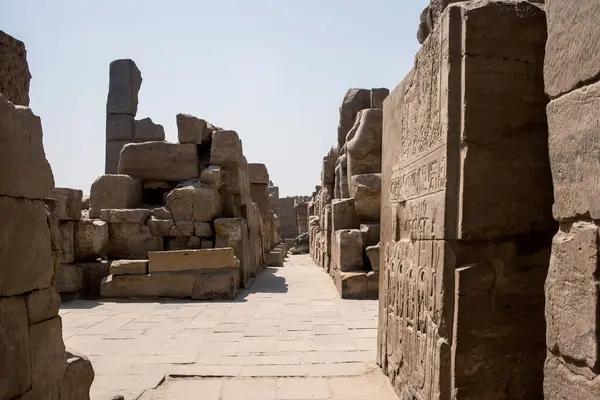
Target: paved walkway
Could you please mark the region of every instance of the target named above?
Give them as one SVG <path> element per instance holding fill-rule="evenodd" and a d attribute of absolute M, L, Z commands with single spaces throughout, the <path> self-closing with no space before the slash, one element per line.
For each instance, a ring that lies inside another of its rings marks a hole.
<path fill-rule="evenodd" d="M 93 363 L 96 375 L 92 389 L 92 400 L 109 400 L 114 394 L 122 394 L 126 400 L 139 399 L 263 400 L 294 399 L 396 399 L 387 380 L 374 365 L 376 347 L 377 301 L 340 300 L 329 276 L 312 262 L 307 255 L 289 256 L 283 268 L 268 268 L 259 275 L 249 290 L 244 291 L 236 301 L 222 302 L 166 301 L 142 302 L 117 302 L 73 301 L 62 304 L 63 334 L 66 345 L 88 355 Z"/>

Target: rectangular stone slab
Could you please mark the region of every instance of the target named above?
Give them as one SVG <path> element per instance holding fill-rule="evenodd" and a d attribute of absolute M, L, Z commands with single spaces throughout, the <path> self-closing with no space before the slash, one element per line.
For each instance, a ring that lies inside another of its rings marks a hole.
<path fill-rule="evenodd" d="M 153 180 L 182 181 L 195 178 L 199 176 L 199 172 L 198 165 L 199 161 L 197 148 L 195 144 L 176 144 L 156 141 L 158 142 L 132 143 L 125 145 L 121 151 L 118 168 L 119 174 L 126 174 L 144 180 Z"/>
<path fill-rule="evenodd" d="M 189 250 L 159 251 L 152 251 L 148 253 L 150 274 L 157 272 L 169 272 L 218 269 L 235 267 L 235 261 L 233 248 L 229 247 L 224 248 Z"/>

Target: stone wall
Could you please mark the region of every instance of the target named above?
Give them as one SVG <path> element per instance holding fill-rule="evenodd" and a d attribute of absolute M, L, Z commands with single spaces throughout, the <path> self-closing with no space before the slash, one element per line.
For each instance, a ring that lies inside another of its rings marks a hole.
<path fill-rule="evenodd" d="M 546 2 L 548 37 L 544 70 L 546 91 L 551 100 L 547 108 L 549 131 L 549 152 L 553 178 L 555 203 L 553 213 L 560 226 L 552 244 L 552 255 L 546 285 L 546 342 L 548 351 L 544 371 L 544 398 L 549 399 L 600 399 L 599 327 L 599 270 L 599 234 L 598 230 L 600 189 L 598 182 L 600 149 L 598 145 L 598 128 L 600 124 L 600 26 L 596 18 L 600 13 L 600 2 L 593 0 L 573 2 L 550 0 Z"/>
<path fill-rule="evenodd" d="M 544 355 L 544 281 L 548 267 L 551 235 L 556 228 L 552 219 L 552 185 L 547 151 L 546 100 L 542 70 L 547 27 L 543 8 L 525 1 L 475 1 L 453 3 L 443 11 L 417 54 L 414 68 L 384 101 L 381 231 L 381 272 L 378 361 L 402 399 L 494 399 L 498 398 L 529 399 L 542 397 L 542 372 Z"/>
<path fill-rule="evenodd" d="M 78 356 L 66 350 L 62 338 L 62 325 L 59 313 L 60 298 L 54 289 L 55 273 L 61 257 L 61 231 L 72 229 L 59 226 L 57 215 L 61 212 L 54 201 L 46 198 L 54 187 L 54 178 L 43 148 L 41 119 L 26 106 L 29 102 L 29 73 L 23 43 L 0 31 L 0 91 L 7 91 L 7 97 L 0 93 L 0 169 L 0 287 L 0 399 L 89 399 L 89 391 L 94 375 L 90 362 L 83 356 Z"/>
<path fill-rule="evenodd" d="M 278 207 L 279 211 L 278 215 L 280 219 L 280 233 L 282 239 L 288 239 L 295 238 L 298 234 L 298 230 L 296 214 L 295 207 L 295 199 L 292 197 L 286 197 L 284 198 L 280 198 L 278 202 Z"/>

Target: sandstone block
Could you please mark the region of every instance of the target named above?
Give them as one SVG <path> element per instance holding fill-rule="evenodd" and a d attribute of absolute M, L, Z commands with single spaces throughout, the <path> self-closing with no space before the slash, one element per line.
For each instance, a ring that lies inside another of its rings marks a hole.
<path fill-rule="evenodd" d="M 172 216 L 171 212 L 168 208 L 164 207 L 158 207 L 152 209 L 151 214 L 152 217 L 157 219 L 166 220 L 173 219 Z"/>
<path fill-rule="evenodd" d="M 110 269 L 110 262 L 106 260 L 102 260 L 97 262 L 81 263 L 75 264 L 83 271 L 83 278 L 84 288 L 83 293 L 84 297 L 90 299 L 100 297 L 100 286 L 102 279 L 109 275 Z"/>
<path fill-rule="evenodd" d="M 109 91 L 107 101 L 107 108 L 106 112 L 110 114 L 128 114 L 135 116 L 138 104 L 138 93 L 141 87 L 142 79 L 141 73 L 134 61 L 129 59 L 121 59 L 111 62 L 109 70 Z"/>
<path fill-rule="evenodd" d="M 83 192 L 80 190 L 65 188 L 53 188 L 48 197 L 56 200 L 55 211 L 59 220 L 64 221 L 78 221 L 81 217 L 81 213 Z"/>
<path fill-rule="evenodd" d="M 31 400 L 44 398 L 55 399 L 59 397 L 61 383 L 66 368 L 65 351 L 65 347 L 62 338 L 62 327 L 61 318 L 57 317 L 29 326 L 30 352 L 31 371 L 32 381 L 32 388 L 23 399 Z"/>
<path fill-rule="evenodd" d="M 77 261 L 92 260 L 106 256 L 108 248 L 109 236 L 109 228 L 108 223 L 98 220 L 82 219 L 75 225 L 74 242 L 74 256 Z"/>
<path fill-rule="evenodd" d="M 106 114 L 106 141 L 117 141 L 128 142 L 133 140 L 135 129 L 135 119 L 133 115 L 129 114 Z M 117 154 L 120 153 L 120 148 Z"/>
<path fill-rule="evenodd" d="M 61 385 L 60 394 L 60 400 L 90 400 L 89 392 L 95 376 L 94 370 L 91 361 L 84 355 L 79 353 L 74 350 L 67 348 L 66 353 L 66 359 L 67 365 Z"/>
<path fill-rule="evenodd" d="M 191 143 L 199 145 L 210 141 L 212 132 L 214 128 L 204 120 L 191 115 L 181 113 L 176 115 L 176 120 L 178 131 L 178 139 L 179 143 Z"/>
<path fill-rule="evenodd" d="M 276 250 L 273 250 L 265 254 L 265 263 L 267 266 L 282 267 L 284 262 L 284 253 L 280 251 Z"/>
<path fill-rule="evenodd" d="M 126 174 L 144 180 L 182 181 L 198 177 L 199 173 L 198 166 L 199 160 L 196 145 L 192 144 L 176 144 L 160 141 L 153 141 L 155 142 L 133 143 L 125 145 L 121 151 L 118 170 L 119 174 Z"/>
<path fill-rule="evenodd" d="M 32 110 L 23 106 L 15 106 L 0 94 L 0 131 L 3 137 L 0 152 L 0 195 L 33 199 L 45 199 L 55 185 L 51 168 L 46 158 L 42 141 L 43 134 L 40 118 L 33 114 Z M 0 44 L 3 38 L 7 38 L 4 33 L 0 31 Z M 4 79 L 4 74 L 0 81 Z"/>
<path fill-rule="evenodd" d="M 552 400 L 567 399 L 583 399 L 588 400 L 600 398 L 600 377 L 595 377 L 594 379 L 590 379 L 584 375 L 572 370 L 562 361 L 550 353 L 548 353 L 544 367 L 544 381 L 543 385 L 544 399 Z"/>
<path fill-rule="evenodd" d="M 146 224 L 149 228 L 152 235 L 157 237 L 162 236 L 170 236 L 171 229 L 175 226 L 175 222 L 171 219 L 157 219 L 153 217 L 146 222 Z"/>
<path fill-rule="evenodd" d="M 28 317 L 28 313 L 24 297 L 6 297 L 0 299 L 0 343 L 0 398 L 5 399 L 11 399 L 25 392 L 31 385 L 30 343 Z"/>
<path fill-rule="evenodd" d="M 166 204 L 171 213 L 173 218 L 178 221 L 186 221 L 209 222 L 221 213 L 221 201 L 219 193 L 214 189 L 202 184 L 194 183 L 181 188 L 177 188 L 170 192 L 167 197 Z"/>
<path fill-rule="evenodd" d="M 546 317 L 547 322 L 546 339 L 548 347 L 552 352 L 561 354 L 586 365 L 593 369 L 598 361 L 598 347 L 597 338 L 600 333 L 596 316 L 598 316 L 600 300 L 598 285 L 598 263 L 599 229 L 594 223 L 576 222 L 568 232 L 559 231 L 554 238 L 552 246 L 552 255 L 546 283 Z"/>
<path fill-rule="evenodd" d="M 194 225 L 194 235 L 200 237 L 212 237 L 214 234 L 211 224 L 206 222 L 195 222 Z"/>
<path fill-rule="evenodd" d="M 201 171 L 200 176 L 200 181 L 214 189 L 218 190 L 221 186 L 222 182 L 222 170 L 220 166 L 209 165 L 209 166 Z"/>
<path fill-rule="evenodd" d="M 251 249 L 249 243 L 247 221 L 243 218 L 217 218 L 214 222 L 214 227 L 216 240 L 215 247 L 229 247 L 233 248 L 234 254 L 239 260 L 241 266 L 240 277 L 241 282 L 245 285 L 248 281 L 254 270 L 253 259 L 253 249 Z"/>
<path fill-rule="evenodd" d="M 171 229 L 168 236 L 175 237 L 189 237 L 194 235 L 194 221 L 174 221 L 174 225 Z"/>
<path fill-rule="evenodd" d="M 600 12 L 600 4 L 593 0 L 589 0 L 574 2 L 566 2 L 558 0 L 547 0 L 546 9 L 548 24 L 548 37 L 544 67 L 544 78 L 547 93 L 553 98 L 565 93 L 581 85 L 582 82 L 588 82 L 596 78 L 600 72 L 600 43 L 596 40 L 600 35 L 600 28 L 596 17 Z"/>
<path fill-rule="evenodd" d="M 140 182 L 130 176 L 121 174 L 105 175 L 101 176 L 92 184 L 90 192 L 90 218 L 98 218 L 102 209 L 123 209 L 134 208 L 141 202 L 142 194 L 142 187 Z"/>
<path fill-rule="evenodd" d="M 100 220 L 113 224 L 127 223 L 143 225 L 150 216 L 151 212 L 149 209 L 102 209 L 100 213 Z"/>
<path fill-rule="evenodd" d="M 359 220 L 364 221 L 379 221 L 380 217 L 381 187 L 381 174 L 363 174 L 361 175 L 356 175 L 351 177 L 349 183 L 350 195 L 354 198 L 356 214 Z"/>
<path fill-rule="evenodd" d="M 224 299 L 234 299 L 237 295 L 240 284 L 239 279 L 239 265 L 238 267 L 230 270 L 220 271 L 216 273 L 204 274 L 197 276 L 191 298 L 197 300 Z"/>
<path fill-rule="evenodd" d="M 132 143 L 133 139 L 127 140 L 116 140 L 106 141 L 105 148 L 105 174 L 118 174 L 118 165 L 121 151 L 126 144 Z"/>
<path fill-rule="evenodd" d="M 83 196 L 82 198 L 81 205 L 81 209 L 84 210 L 89 210 L 90 206 L 90 197 L 88 196 Z"/>
<path fill-rule="evenodd" d="M 165 141 L 165 132 L 163 126 L 159 124 L 154 123 L 151 118 L 145 118 L 140 120 L 136 120 L 134 126 L 134 137 L 136 141 Z"/>
<path fill-rule="evenodd" d="M 370 92 L 371 92 L 371 107 L 369 108 L 376 109 L 383 109 L 383 102 L 387 97 L 389 94 L 389 89 L 385 88 L 372 88 Z"/>
<path fill-rule="evenodd" d="M 335 235 L 334 244 L 335 248 L 334 253 L 336 269 L 338 269 L 343 272 L 359 270 L 363 268 L 363 248 L 362 235 L 360 231 L 356 229 L 344 229 L 335 231 Z"/>
<path fill-rule="evenodd" d="M 339 156 L 337 149 L 331 148 L 328 153 L 323 159 L 321 174 L 321 180 L 323 185 L 329 185 L 334 184 L 335 180 L 335 167 Z"/>
<path fill-rule="evenodd" d="M 248 196 L 250 193 L 250 184 L 249 184 L 247 171 L 240 165 L 228 165 L 222 167 L 222 177 L 221 186 L 219 190 L 220 194 L 226 194 L 243 195 Z"/>
<path fill-rule="evenodd" d="M 68 264 L 73 262 L 75 258 L 74 251 L 74 234 L 75 226 L 76 222 L 70 221 L 64 221 L 59 223 L 59 227 L 61 234 L 61 256 L 59 260 L 60 263 Z"/>
<path fill-rule="evenodd" d="M 188 239 L 186 246 L 187 249 L 202 249 L 202 243 L 203 241 L 201 237 L 193 236 Z"/>
<path fill-rule="evenodd" d="M 164 250 L 168 251 L 183 250 L 188 250 L 190 249 L 188 245 L 190 238 L 188 237 L 181 236 L 179 237 L 164 237 Z"/>
<path fill-rule="evenodd" d="M 368 246 L 366 249 L 366 254 L 370 262 L 372 268 L 374 272 L 379 272 L 380 268 L 380 245 L 379 244 L 372 246 Z"/>
<path fill-rule="evenodd" d="M 352 197 L 348 199 L 336 199 L 331 202 L 332 214 L 332 222 L 331 231 L 334 232 L 341 229 L 353 229 L 357 227 L 358 223 L 356 214 L 355 201 Z"/>
<path fill-rule="evenodd" d="M 62 293 L 73 293 L 80 292 L 83 288 L 83 273 L 80 267 L 76 265 L 70 264 L 61 264 L 59 268 L 56 273 L 55 287 L 57 292 Z"/>
<path fill-rule="evenodd" d="M 366 109 L 361 111 L 357 117 L 359 125 L 353 138 L 346 143 L 347 153 L 347 172 L 349 177 L 362 174 L 378 173 L 381 172 L 382 143 L 382 131 L 383 109 Z"/>
<path fill-rule="evenodd" d="M 26 300 L 29 323 L 31 325 L 54 317 L 58 315 L 61 299 L 54 287 L 51 287 L 46 289 L 38 290 L 32 292 L 27 296 Z"/>
<path fill-rule="evenodd" d="M 110 263 L 110 267 L 109 271 L 111 275 L 146 275 L 148 272 L 148 260 L 115 260 Z"/>
<path fill-rule="evenodd" d="M 243 153 L 241 140 L 236 132 L 222 130 L 224 131 L 216 131 L 212 133 L 211 155 L 210 160 L 210 164 L 219 166 L 232 165 L 240 165 L 242 162 Z"/>
<path fill-rule="evenodd" d="M 261 184 L 268 185 L 269 181 L 269 174 L 267 168 L 264 164 L 253 163 L 249 163 L 248 168 L 250 183 L 253 184 Z"/>
<path fill-rule="evenodd" d="M 109 224 L 108 258 L 113 259 L 147 259 L 149 251 L 159 251 L 163 249 L 163 243 L 162 238 L 153 236 L 148 226 L 136 224 L 122 223 L 118 224 Z"/>
<path fill-rule="evenodd" d="M 336 272 L 335 281 L 338 291 L 343 299 L 363 299 L 367 298 L 368 292 L 368 283 L 367 272 L 360 272 L 356 271 L 352 272 L 341 272 Z"/>
<path fill-rule="evenodd" d="M 23 42 L 9 35 L 0 30 L 0 70 L 4 71 L 0 79 L 0 93 L 15 105 L 29 106 L 29 92 L 31 75 L 28 66 L 25 46 Z"/>
<path fill-rule="evenodd" d="M 367 223 L 365 224 L 360 224 L 360 230 L 363 237 L 363 243 L 365 247 L 377 245 L 380 241 L 380 224 L 374 223 Z"/>
<path fill-rule="evenodd" d="M 235 262 L 233 248 L 226 248 L 195 250 L 165 251 L 154 251 L 149 253 L 149 270 L 150 274 L 158 272 L 173 272 L 184 271 L 207 270 L 227 268 L 234 268 Z"/>
<path fill-rule="evenodd" d="M 551 102 L 547 108 L 549 135 L 549 144 L 550 162 L 553 177 L 555 202 L 553 208 L 553 213 L 556 220 L 562 221 L 582 215 L 589 215 L 593 219 L 600 219 L 600 205 L 597 201 L 600 195 L 600 182 L 595 178 L 598 168 L 597 163 L 600 156 L 600 144 L 596 139 L 598 123 L 598 117 L 595 112 L 600 106 L 600 82 L 581 89 L 576 90 Z M 571 155 L 577 153 L 577 158 Z"/>
<path fill-rule="evenodd" d="M 185 298 L 191 297 L 195 282 L 194 277 L 186 274 L 153 274 L 151 275 L 124 275 L 118 276 L 110 275 L 104 279 L 101 284 L 101 296 L 104 298 L 159 297 Z"/>
<path fill-rule="evenodd" d="M 54 275 L 54 266 L 53 253 L 49 226 L 47 220 L 45 204 L 40 200 L 31 200 L 0 196 L 0 255 L 0 259 L 5 266 L 0 274 L 0 296 L 11 296 L 49 287 Z"/>
<path fill-rule="evenodd" d="M 340 116 L 338 128 L 338 145 L 340 148 L 344 145 L 347 134 L 355 122 L 356 116 L 360 110 L 371 107 L 371 94 L 370 90 L 364 89 L 349 89 L 345 95 L 341 106 L 340 107 Z"/>

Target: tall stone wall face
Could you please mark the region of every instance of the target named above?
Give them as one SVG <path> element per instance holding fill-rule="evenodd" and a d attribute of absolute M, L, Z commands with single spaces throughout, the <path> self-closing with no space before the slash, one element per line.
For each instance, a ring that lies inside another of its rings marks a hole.
<path fill-rule="evenodd" d="M 544 112 L 547 101 L 543 88 L 542 70 L 546 29 L 544 10 L 526 1 L 473 1 L 448 5 L 417 55 L 414 68 L 384 102 L 381 222 L 381 263 L 378 361 L 391 380 L 401 399 L 444 399 L 541 398 L 544 349 L 544 281 L 548 266 L 550 238 L 555 227 L 551 217 L 553 197 L 547 149 L 547 129 Z"/>
<path fill-rule="evenodd" d="M 63 255 L 61 249 L 61 230 L 57 216 L 66 210 L 57 209 L 55 201 L 46 198 L 54 187 L 53 174 L 43 149 L 41 120 L 27 106 L 14 104 L 0 93 L 0 167 L 3 171 L 0 177 L 0 399 L 71 399 L 77 392 L 81 399 L 89 398 L 89 389 L 93 379 L 93 368 L 84 356 L 74 358 L 66 352 L 62 337 L 62 324 L 59 315 L 60 298 L 54 288 L 56 269 Z M 0 31 L 0 91 L 7 90 L 12 101 L 29 104 L 29 73 L 23 44 Z M 82 368 L 72 368 L 74 361 L 83 361 L 86 376 L 81 375 Z"/>
<path fill-rule="evenodd" d="M 600 397 L 599 328 L 598 253 L 600 244 L 598 232 L 600 187 L 598 183 L 600 149 L 598 142 L 600 95 L 600 26 L 596 18 L 600 11 L 600 2 L 593 0 L 570 2 L 548 0 L 546 4 L 548 27 L 548 37 L 544 70 L 546 91 L 551 98 L 547 111 L 549 130 L 549 151 L 554 187 L 555 204 L 553 209 L 554 217 L 561 224 L 552 244 L 552 253 L 546 285 L 546 339 L 548 351 L 544 371 L 544 399 L 595 399 Z"/>
<path fill-rule="evenodd" d="M 290 197 L 280 198 L 278 202 L 279 210 L 278 214 L 280 221 L 280 233 L 282 239 L 287 239 L 294 238 L 298 235 L 298 231 L 296 213 L 294 206 L 294 198 Z"/>

